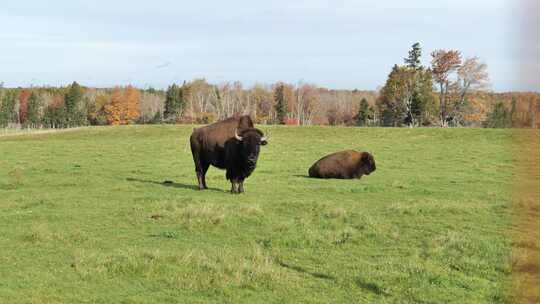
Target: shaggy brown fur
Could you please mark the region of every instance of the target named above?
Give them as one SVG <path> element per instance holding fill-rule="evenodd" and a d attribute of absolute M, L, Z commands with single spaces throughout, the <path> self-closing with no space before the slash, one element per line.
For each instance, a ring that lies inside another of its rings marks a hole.
<path fill-rule="evenodd" d="M 362 175 L 368 175 L 377 169 L 375 163 L 373 156 L 367 152 L 359 152 L 352 150 L 338 152 L 325 156 L 313 164 L 309 170 L 309 176 L 315 178 L 325 178 L 348 179 L 361 178 Z"/>
<path fill-rule="evenodd" d="M 198 180 L 200 190 L 207 189 L 205 175 L 210 165 L 227 170 L 226 177 L 232 182 L 231 193 L 244 193 L 243 182 L 255 169 L 259 153 L 260 145 L 264 145 L 267 143 L 262 132 L 254 127 L 250 115 L 233 117 L 201 128 L 194 129 L 190 139 L 191 148 Z M 238 140 L 235 136 L 235 132 L 244 139 Z"/>

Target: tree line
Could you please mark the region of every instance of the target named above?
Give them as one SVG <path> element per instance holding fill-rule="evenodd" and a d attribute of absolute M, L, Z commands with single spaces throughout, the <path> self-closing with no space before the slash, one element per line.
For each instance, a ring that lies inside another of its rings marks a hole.
<path fill-rule="evenodd" d="M 279 82 L 269 85 L 257 84 L 246 89 L 239 81 L 212 84 L 203 79 L 197 79 L 179 84 L 172 84 L 165 90 L 151 88 L 141 89 L 132 86 L 109 88 L 98 88 L 84 87 L 75 82 L 65 87 L 4 88 L 0 83 L 0 127 L 63 128 L 90 125 L 107 125 L 177 123 L 207 124 L 237 114 L 250 114 L 259 124 L 317 125 L 374 126 L 410 127 L 427 126 L 451 127 L 455 126 L 504 128 L 509 127 L 540 128 L 540 93 L 494 93 L 489 91 L 489 77 L 486 64 L 476 57 L 464 58 L 458 50 L 436 50 L 430 54 L 430 65 L 422 65 L 422 49 L 419 43 L 415 43 L 402 63 L 393 66 L 383 87 L 377 91 L 333 90 L 302 82 L 294 84 Z"/>

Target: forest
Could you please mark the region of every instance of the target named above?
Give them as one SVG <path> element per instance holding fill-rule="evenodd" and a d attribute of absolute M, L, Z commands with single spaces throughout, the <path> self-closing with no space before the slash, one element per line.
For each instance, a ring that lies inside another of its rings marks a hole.
<path fill-rule="evenodd" d="M 0 128 L 64 128 L 91 125 L 153 124 L 168 123 L 206 124 L 237 114 L 250 114 L 259 124 L 372 126 L 406 127 L 479 127 L 502 128 L 540 128 L 540 92 L 494 92 L 490 90 L 488 67 L 477 57 L 464 57 L 459 50 L 437 50 L 431 53 L 429 66 L 422 65 L 422 49 L 420 43 L 415 43 L 401 64 L 394 65 L 385 83 L 378 90 L 336 90 L 302 82 L 294 83 L 278 82 L 271 84 L 256 84 L 247 88 L 239 81 L 214 84 L 201 78 L 172 84 L 166 89 L 140 88 L 130 85 L 111 88 L 99 88 L 83 86 L 76 82 L 64 87 L 48 87 L 7 88 L 0 85 Z"/>

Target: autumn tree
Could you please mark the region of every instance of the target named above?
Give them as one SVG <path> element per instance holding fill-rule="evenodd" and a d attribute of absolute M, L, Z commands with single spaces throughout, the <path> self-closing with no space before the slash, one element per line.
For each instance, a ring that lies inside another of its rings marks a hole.
<path fill-rule="evenodd" d="M 108 122 L 107 118 L 106 107 L 110 101 L 110 95 L 106 92 L 100 92 L 96 94 L 96 95 L 93 103 L 89 105 L 88 110 L 88 118 L 89 122 L 93 125 L 106 125 Z"/>
<path fill-rule="evenodd" d="M 64 95 L 57 94 L 53 96 L 52 102 L 46 106 L 44 112 L 42 120 L 43 125 L 49 128 L 64 128 L 68 126 L 66 119 L 67 116 L 66 109 L 64 102 Z"/>
<path fill-rule="evenodd" d="M 295 91 L 296 101 L 294 105 L 294 117 L 298 124 L 306 125 L 310 125 L 313 119 L 314 112 L 320 101 L 320 97 L 317 88 L 313 85 L 299 83 Z"/>
<path fill-rule="evenodd" d="M 140 116 L 140 94 L 139 90 L 134 87 L 130 85 L 125 89 L 124 95 L 125 109 L 124 120 L 125 124 L 132 124 L 137 122 Z"/>
<path fill-rule="evenodd" d="M 389 75 L 385 85 L 381 90 L 378 102 L 379 107 L 381 111 L 381 115 L 384 125 L 397 127 L 404 123 L 409 116 L 412 108 L 412 100 L 415 82 L 413 69 L 406 67 L 395 65 Z"/>
<path fill-rule="evenodd" d="M 256 105 L 256 116 L 255 114 L 256 120 L 260 123 L 266 123 L 272 120 L 273 110 L 274 106 L 274 102 L 272 92 L 261 85 L 257 83 L 251 90 L 251 96 L 253 100 Z"/>
<path fill-rule="evenodd" d="M 122 118 L 123 114 L 123 96 L 121 89 L 117 86 L 113 91 L 111 95 L 110 103 L 105 106 L 105 111 L 108 123 L 112 125 L 119 125 L 123 122 Z"/>
<path fill-rule="evenodd" d="M 140 102 L 141 113 L 140 122 L 143 123 L 161 123 L 163 119 L 164 107 L 164 97 L 161 93 L 156 90 L 151 88 L 142 92 Z"/>
<path fill-rule="evenodd" d="M 463 62 L 457 69 L 457 82 L 454 87 L 457 92 L 455 92 L 456 99 L 453 103 L 452 107 L 451 116 L 455 124 L 461 124 L 463 120 L 467 98 L 468 94 L 472 91 L 478 91 L 486 89 L 489 85 L 489 77 L 486 64 L 481 62 L 478 57 L 474 57 L 465 59 Z"/>
<path fill-rule="evenodd" d="M 227 89 L 227 93 L 222 93 L 223 99 L 219 101 L 217 99 L 218 90 L 215 85 L 210 84 L 203 78 L 199 78 L 187 83 L 182 86 L 182 94 L 186 100 L 187 110 L 187 115 L 190 121 L 195 122 L 204 123 L 213 120 L 214 114 L 211 113 L 212 109 L 218 113 L 218 118 L 221 115 L 229 116 L 223 113 L 235 113 L 236 109 L 235 98 L 235 94 Z M 223 100 L 226 103 L 222 103 Z M 238 84 L 233 84 L 234 86 Z M 187 88 L 189 92 L 186 91 Z"/>
<path fill-rule="evenodd" d="M 217 115 L 217 119 L 223 119 L 240 113 L 245 114 L 250 113 L 250 103 L 247 97 L 249 96 L 248 92 L 244 92 L 243 88 L 240 82 L 237 81 L 232 83 L 228 82 L 223 83 L 220 85 L 215 87 L 213 95 L 208 93 L 204 94 L 204 89 L 200 89 L 197 95 L 198 105 L 206 110 L 200 112 L 207 114 L 208 107 L 202 100 L 206 99 L 211 101 L 211 104 L 214 108 Z"/>
<path fill-rule="evenodd" d="M 411 127 L 417 126 L 423 124 L 429 107 L 433 102 L 433 84 L 431 71 L 421 64 L 422 49 L 419 43 L 415 43 L 411 48 L 408 57 L 404 59 L 405 66 L 395 65 L 389 75 L 384 87 L 381 90 L 377 103 L 382 121 L 383 125 L 390 126 L 398 126 L 405 124 Z"/>
<path fill-rule="evenodd" d="M 297 107 L 297 102 L 295 89 L 293 85 L 287 83 L 283 83 L 283 95 L 286 102 L 287 108 L 286 112 L 287 112 L 285 120 L 285 124 L 299 124 L 299 122 L 296 115 L 295 114 Z"/>
<path fill-rule="evenodd" d="M 439 85 L 440 120 L 440 124 L 443 128 L 448 126 L 448 116 L 449 112 L 448 105 L 448 98 L 452 83 L 451 74 L 458 70 L 461 65 L 462 61 L 460 52 L 456 50 L 437 50 L 431 53 L 432 58 L 431 65 L 431 69 L 434 80 Z"/>
<path fill-rule="evenodd" d="M 140 100 L 140 94 L 138 90 L 132 86 L 128 86 L 123 90 L 118 87 L 114 89 L 113 94 L 112 92 L 110 103 L 105 106 L 105 112 L 109 124 L 116 125 L 131 124 L 136 122 L 140 116 L 139 104 Z"/>
<path fill-rule="evenodd" d="M 19 122 L 21 125 L 25 125 L 26 123 L 28 112 L 28 100 L 32 93 L 30 90 L 24 89 L 19 93 Z"/>

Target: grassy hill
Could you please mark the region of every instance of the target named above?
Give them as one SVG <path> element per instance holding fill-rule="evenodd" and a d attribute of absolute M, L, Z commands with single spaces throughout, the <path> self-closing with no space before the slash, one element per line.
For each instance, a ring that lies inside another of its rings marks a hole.
<path fill-rule="evenodd" d="M 505 230 L 510 223 L 510 182 L 517 164 L 508 146 L 510 131 L 478 129 L 401 129 L 306 127 L 260 127 L 270 133 L 269 145 L 263 147 L 255 174 L 245 182 L 246 194 L 231 195 L 223 171 L 211 167 L 207 180 L 210 190 L 197 192 L 193 162 L 187 143 L 192 126 L 129 126 L 121 127 L 86 128 L 56 133 L 0 137 L 0 303 L 329 303 L 444 303 L 503 303 L 510 267 L 510 241 L 505 238 Z M 377 163 L 377 172 L 360 180 L 319 180 L 306 178 L 307 170 L 312 163 L 327 153 L 351 148 L 372 151 Z"/>

